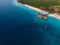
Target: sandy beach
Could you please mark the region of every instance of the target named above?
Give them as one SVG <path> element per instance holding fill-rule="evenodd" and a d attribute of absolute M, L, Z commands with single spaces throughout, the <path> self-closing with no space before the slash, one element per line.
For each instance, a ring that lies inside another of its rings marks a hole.
<path fill-rule="evenodd" d="M 35 10 L 44 14 L 48 14 L 50 12 L 44 11 L 44 10 L 33 7 L 26 4 L 23 5 L 31 9 Z M 59 15 L 56 13 L 52 14 L 47 15 L 50 16 L 54 17 L 58 19 L 60 19 L 60 15 Z"/>
<path fill-rule="evenodd" d="M 48 14 L 48 16 L 51 16 L 60 20 L 60 15 L 56 14 L 58 13 L 50 14 L 49 13 L 49 12 L 38 8 L 25 4 L 18 3 L 16 0 L 17 5 L 18 4 L 22 4 L 20 5 L 26 6 L 26 7 L 36 11 L 44 14 Z"/>
<path fill-rule="evenodd" d="M 54 14 L 49 14 L 49 16 L 56 17 L 54 18 L 60 19 L 60 15 L 56 13 Z"/>

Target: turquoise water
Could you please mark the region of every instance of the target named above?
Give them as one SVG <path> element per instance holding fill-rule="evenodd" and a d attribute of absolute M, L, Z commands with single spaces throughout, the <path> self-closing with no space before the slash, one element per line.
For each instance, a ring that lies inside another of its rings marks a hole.
<path fill-rule="evenodd" d="M 0 45 L 60 45 L 60 20 L 52 17 L 48 17 L 48 20 L 40 19 L 37 18 L 36 15 L 37 12 L 28 8 L 23 6 L 20 4 L 20 5 L 15 3 L 14 1 L 16 0 L 0 0 Z M 47 29 L 46 30 L 44 29 L 45 25 L 47 25 Z M 36 22 L 36 23 L 33 22 L 37 21 Z"/>

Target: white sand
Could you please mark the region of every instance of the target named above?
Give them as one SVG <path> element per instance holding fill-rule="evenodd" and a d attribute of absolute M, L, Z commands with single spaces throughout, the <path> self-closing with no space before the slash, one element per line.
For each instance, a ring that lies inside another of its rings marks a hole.
<path fill-rule="evenodd" d="M 32 9 L 33 10 L 37 10 L 35 11 L 40 12 L 44 14 L 48 14 L 50 15 L 47 16 L 51 16 L 56 18 L 60 20 L 60 14 L 59 16 L 56 12 L 55 14 L 49 14 L 50 13 L 47 11 L 45 11 L 41 9 L 37 8 L 34 7 L 26 4 L 23 4 L 19 3 L 16 1 L 17 4 L 20 4 L 27 7 L 28 8 Z"/>
<path fill-rule="evenodd" d="M 54 18 L 60 19 L 60 15 L 56 13 L 54 14 L 49 14 L 49 16 L 56 17 Z"/>
<path fill-rule="evenodd" d="M 43 10 L 30 6 L 26 4 L 23 5 L 29 8 L 37 11 L 38 12 L 40 12 L 44 14 L 48 14 L 49 12 Z"/>
<path fill-rule="evenodd" d="M 47 16 L 49 16 L 56 17 L 54 18 L 60 19 L 60 15 L 56 14 L 58 13 L 52 14 L 51 14 L 48 13 L 50 12 L 45 11 L 41 9 L 36 8 L 25 4 L 23 5 L 31 9 L 35 10 L 44 14 L 48 14 L 50 15 Z"/>

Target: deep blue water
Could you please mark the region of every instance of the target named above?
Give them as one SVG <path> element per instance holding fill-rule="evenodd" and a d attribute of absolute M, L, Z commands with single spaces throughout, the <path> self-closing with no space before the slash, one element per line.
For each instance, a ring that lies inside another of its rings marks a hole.
<path fill-rule="evenodd" d="M 28 8 L 21 5 L 19 5 L 13 2 L 15 1 L 11 0 L 0 0 L 0 45 L 60 45 L 60 20 L 57 19 L 52 17 L 48 17 L 48 20 L 40 19 L 36 18 L 36 14 L 37 12 Z M 47 25 L 47 29 L 46 30 L 44 29 L 45 25 Z M 35 22 L 36 20 L 36 24 Z"/>

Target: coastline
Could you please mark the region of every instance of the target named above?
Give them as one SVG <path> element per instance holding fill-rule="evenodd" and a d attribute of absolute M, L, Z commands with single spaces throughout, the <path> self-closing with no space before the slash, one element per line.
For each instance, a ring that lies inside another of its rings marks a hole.
<path fill-rule="evenodd" d="M 48 13 L 50 12 L 37 8 L 26 4 L 18 3 L 17 0 L 15 1 L 17 2 L 15 3 L 20 4 L 27 7 L 28 8 L 29 8 L 38 12 L 45 14 L 48 14 L 49 17 L 50 16 L 60 20 L 60 15 L 56 13 L 52 14 L 50 13 L 49 15 Z"/>

